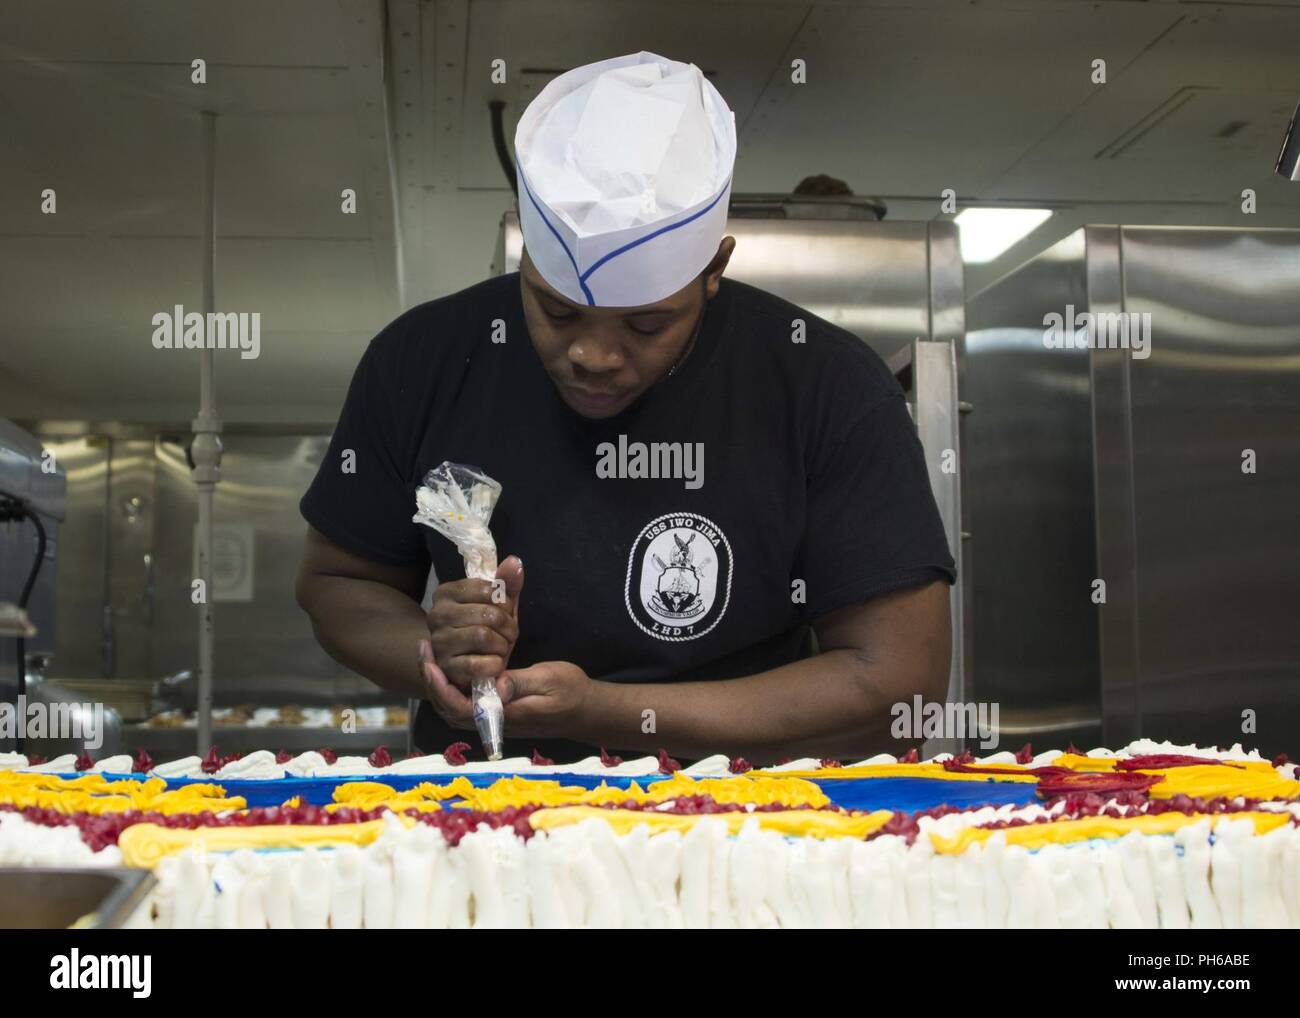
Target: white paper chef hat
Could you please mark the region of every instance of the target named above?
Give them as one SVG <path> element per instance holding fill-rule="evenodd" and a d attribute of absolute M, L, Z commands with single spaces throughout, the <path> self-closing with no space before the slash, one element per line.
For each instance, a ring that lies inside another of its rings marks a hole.
<path fill-rule="evenodd" d="M 627 307 L 657 302 L 687 285 L 711 260 L 724 233 L 736 146 L 734 114 L 696 66 L 642 52 L 578 67 L 552 80 L 528 106 L 518 124 L 515 140 L 521 226 L 527 251 L 538 271 L 553 288 L 573 302 L 591 306 Z"/>

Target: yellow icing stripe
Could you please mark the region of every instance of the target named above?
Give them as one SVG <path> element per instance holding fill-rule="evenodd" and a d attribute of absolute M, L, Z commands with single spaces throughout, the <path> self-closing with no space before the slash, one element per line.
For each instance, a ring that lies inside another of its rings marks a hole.
<path fill-rule="evenodd" d="M 241 797 L 226 797 L 224 789 L 217 784 L 192 784 L 168 791 L 164 780 L 157 778 L 108 781 L 101 774 L 86 774 L 73 779 L 65 779 L 53 775 L 4 772 L 0 774 L 0 803 L 20 808 L 37 807 L 55 810 L 65 814 L 81 812 L 99 815 L 130 810 L 152 811 L 170 815 L 181 813 L 214 812 L 246 808 L 246 800 Z"/>
<path fill-rule="evenodd" d="M 1221 765 L 1208 764 L 1161 768 L 1142 769 L 1141 773 L 1170 773 L 1189 769 L 1198 770 L 1210 769 L 1240 775 L 1245 772 L 1277 775 L 1276 770 L 1270 762 L 1265 760 L 1248 760 L 1246 761 L 1226 761 Z M 1118 762 L 1125 758 L 1111 758 L 1089 757 L 1081 755 L 1063 754 L 1051 762 L 1049 766 L 1058 766 L 1080 771 L 1105 772 L 1116 771 Z"/>
<path fill-rule="evenodd" d="M 753 775 L 774 778 L 797 778 L 810 780 L 880 778 L 924 778 L 957 781 L 987 781 L 1036 782 L 1036 777 L 1018 766 L 1008 765 L 993 765 L 1000 773 L 967 773 L 945 770 L 941 764 L 929 763 L 903 764 L 894 763 L 852 766 L 839 768 L 775 771 L 768 770 L 748 772 Z"/>
<path fill-rule="evenodd" d="M 1089 757 L 1085 755 L 1064 753 L 1057 757 L 1044 766 L 1062 767 L 1077 771 L 1098 772 L 1110 772 L 1116 770 L 1116 765 L 1118 758 L 1096 757 Z"/>
<path fill-rule="evenodd" d="M 555 779 L 529 779 L 517 776 L 499 779 L 486 788 L 476 788 L 463 776 L 446 785 L 424 783 L 404 793 L 378 782 L 341 783 L 334 791 L 334 803 L 325 808 L 335 810 L 345 807 L 370 809 L 384 807 L 398 812 L 409 809 L 436 810 L 439 802 L 458 796 L 456 808 L 491 811 L 524 805 L 559 806 L 634 803 L 658 803 L 686 796 L 709 795 L 717 802 L 762 805 L 775 804 L 790 807 L 821 807 L 829 804 L 829 798 L 814 783 L 797 778 L 749 777 L 694 779 L 679 772 L 670 777 L 652 782 L 645 788 L 634 782 L 626 789 L 602 784 L 595 789 L 562 785 Z"/>
<path fill-rule="evenodd" d="M 577 786 L 561 786 L 557 781 L 531 780 L 517 777 L 499 780 L 485 789 L 474 789 L 464 796 L 464 807 L 482 810 L 495 810 L 526 804 L 549 806 L 614 804 L 630 802 L 641 803 L 659 803 L 683 797 L 706 795 L 721 803 L 766 805 L 775 804 L 791 807 L 822 807 L 831 801 L 815 784 L 801 779 L 738 776 L 731 778 L 709 778 L 697 780 L 679 772 L 670 777 L 649 783 L 644 789 L 634 781 L 625 789 L 602 784 L 593 790 Z"/>
<path fill-rule="evenodd" d="M 157 777 L 144 779 L 126 778 L 110 781 L 100 773 L 88 772 L 73 778 L 65 778 L 54 774 L 4 771 L 0 775 L 0 788 L 11 787 L 36 787 L 50 789 L 96 792 L 138 790 L 148 790 L 155 793 L 165 790 L 167 782 Z"/>
<path fill-rule="evenodd" d="M 1254 812 L 1228 814 L 1195 814 L 1167 813 L 1156 815 L 1147 814 L 1120 818 L 1099 816 L 1006 828 L 995 830 L 980 828 L 965 828 L 955 836 L 945 837 L 933 832 L 929 835 L 935 851 L 941 854 L 960 854 L 973 844 L 986 841 L 996 833 L 1003 833 L 1008 845 L 1018 845 L 1034 850 L 1050 844 L 1067 844 L 1095 838 L 1119 838 L 1134 830 L 1146 835 L 1170 834 L 1181 828 L 1208 818 L 1215 822 L 1219 818 L 1252 820 L 1257 834 L 1262 834 L 1288 823 L 1289 813 Z"/>
<path fill-rule="evenodd" d="M 209 852 L 235 851 L 243 848 L 255 849 L 333 847 L 346 844 L 368 845 L 379 837 L 385 826 L 383 819 L 355 824 L 318 825 L 270 825 L 247 827 L 212 827 L 189 830 L 167 828 L 152 824 L 136 824 L 128 827 L 120 834 L 118 844 L 127 866 L 151 869 L 163 858 L 195 846 Z M 408 826 L 416 821 L 403 819 Z"/>
<path fill-rule="evenodd" d="M 819 838 L 838 837 L 862 838 L 884 826 L 893 814 L 887 810 L 852 815 L 816 810 L 791 810 L 767 812 L 750 812 L 740 811 L 709 814 L 675 814 L 651 811 L 607 809 L 588 806 L 567 806 L 538 810 L 529 817 L 534 830 L 549 830 L 593 819 L 604 821 L 620 836 L 644 824 L 654 834 L 670 831 L 687 832 L 703 818 L 722 819 L 731 834 L 737 834 L 746 821 L 756 820 L 761 828 L 787 835 Z"/>
<path fill-rule="evenodd" d="M 1300 798 L 1300 782 L 1282 776 L 1268 764 L 1264 770 L 1253 768 L 1247 770 L 1213 765 L 1195 765 L 1157 770 L 1144 770 L 1137 773 L 1158 774 L 1163 778 L 1150 789 L 1148 794 L 1153 798 L 1170 798 L 1178 794 L 1204 798 L 1245 796 L 1254 799 L 1277 799 L 1292 800 Z"/>
<path fill-rule="evenodd" d="M 413 809 L 423 812 L 434 812 L 441 809 L 440 802 L 463 794 L 473 789 L 468 780 L 462 776 L 445 785 L 424 782 L 404 792 L 398 792 L 390 786 L 379 782 L 350 782 L 337 785 L 333 794 L 333 803 L 325 807 L 329 812 L 344 807 L 367 809 L 386 807 L 396 812 Z"/>
<path fill-rule="evenodd" d="M 804 779 L 784 775 L 775 777 L 749 774 L 727 778 L 710 778 L 696 779 L 677 771 L 669 778 L 653 782 L 647 787 L 643 801 L 652 802 L 663 802 L 684 796 L 707 795 L 719 803 L 819 807 L 830 804 L 830 799 L 817 785 Z"/>

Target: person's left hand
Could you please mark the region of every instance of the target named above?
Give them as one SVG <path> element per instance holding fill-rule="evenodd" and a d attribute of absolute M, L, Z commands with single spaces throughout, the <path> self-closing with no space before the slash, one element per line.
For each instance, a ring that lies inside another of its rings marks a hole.
<path fill-rule="evenodd" d="M 510 737 L 517 734 L 537 737 L 561 737 L 582 741 L 589 708 L 600 684 L 591 679 L 582 668 L 565 661 L 546 661 L 521 669 L 508 669 L 498 680 L 498 687 L 505 707 L 505 730 Z"/>

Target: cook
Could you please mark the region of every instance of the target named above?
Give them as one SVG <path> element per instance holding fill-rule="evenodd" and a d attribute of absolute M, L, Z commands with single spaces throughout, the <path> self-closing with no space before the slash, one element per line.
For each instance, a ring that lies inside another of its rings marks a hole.
<path fill-rule="evenodd" d="M 776 296 L 724 277 L 736 244 L 724 231 L 736 148 L 734 116 L 696 66 L 641 52 L 581 67 L 555 78 L 526 109 L 515 136 L 519 211 L 524 244 L 520 270 L 412 308 L 380 331 L 360 359 L 326 455 L 300 507 L 309 526 L 296 591 L 321 644 L 336 659 L 389 691 L 420 699 L 414 738 L 424 752 L 474 738 L 469 689 L 476 675 L 495 678 L 505 709 L 506 754 L 573 760 L 597 750 L 666 751 L 681 759 L 722 751 L 760 763 L 787 756 L 854 757 L 892 748 L 890 706 L 915 696 L 943 700 L 950 660 L 949 585 L 956 576 L 901 388 L 879 357 L 857 337 Z M 411 521 L 416 490 L 427 471 L 445 460 L 479 467 L 503 486 L 490 526 L 503 559 L 493 581 L 466 579 L 455 545 Z M 427 613 L 421 606 L 431 568 L 438 581 Z"/>

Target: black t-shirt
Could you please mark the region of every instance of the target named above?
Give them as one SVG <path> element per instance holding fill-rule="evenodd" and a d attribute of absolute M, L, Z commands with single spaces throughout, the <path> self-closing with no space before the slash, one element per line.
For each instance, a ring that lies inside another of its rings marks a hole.
<path fill-rule="evenodd" d="M 776 667 L 800 657 L 812 619 L 883 592 L 956 576 L 903 392 L 881 359 L 854 335 L 764 291 L 725 278 L 706 310 L 694 347 L 678 368 L 616 417 L 593 422 L 564 404 L 533 348 L 524 321 L 518 274 L 509 274 L 411 309 L 382 330 L 361 358 L 324 461 L 300 506 L 306 521 L 335 543 L 373 562 L 433 568 L 444 581 L 465 576 L 454 544 L 413 520 L 416 489 L 426 472 L 444 460 L 480 467 L 504 487 L 490 523 L 501 558 L 517 554 L 526 566 L 513 668 L 548 659 L 574 662 L 596 679 L 634 683 L 728 678 Z M 416 741 L 427 752 L 477 737 L 447 727 L 425 703 L 417 716 Z M 575 742 L 507 738 L 507 755 L 529 755 L 535 744 L 546 756 L 572 760 L 593 750 Z M 354 453 L 354 473 L 342 469 L 347 451 Z"/>

